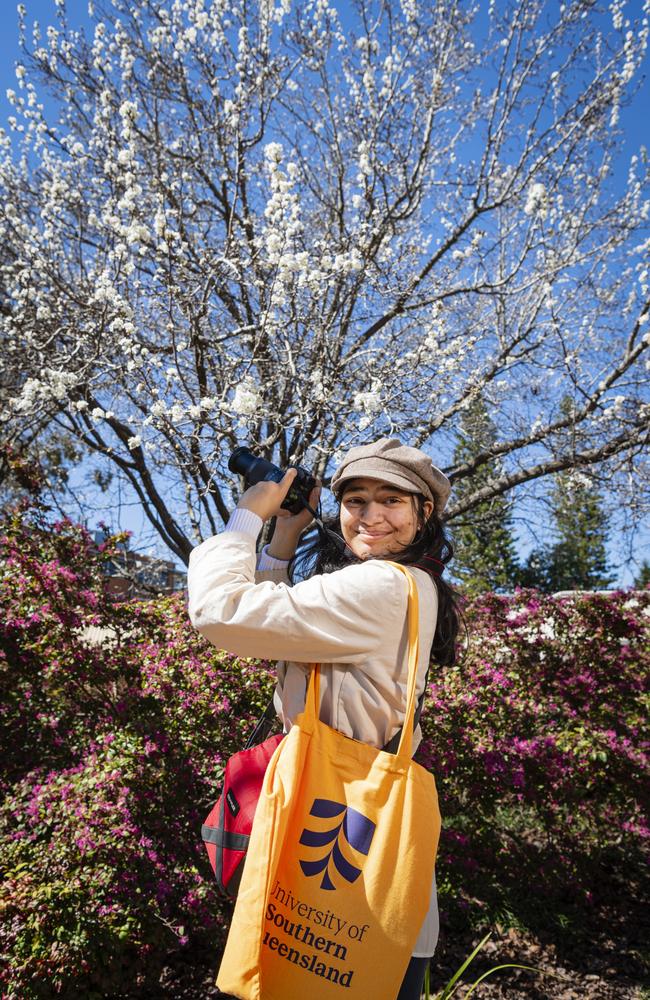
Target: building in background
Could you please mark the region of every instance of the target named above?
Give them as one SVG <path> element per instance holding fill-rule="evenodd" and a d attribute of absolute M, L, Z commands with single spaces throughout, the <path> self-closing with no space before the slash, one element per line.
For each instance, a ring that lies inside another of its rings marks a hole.
<path fill-rule="evenodd" d="M 107 562 L 105 572 L 109 578 L 108 585 L 109 593 L 117 600 L 148 599 L 158 595 L 167 595 L 183 591 L 186 583 L 186 571 L 178 568 L 172 561 L 131 551 L 127 541 L 118 545 L 120 556 Z M 95 544 L 101 545 L 109 535 L 100 529 L 94 533 Z"/>

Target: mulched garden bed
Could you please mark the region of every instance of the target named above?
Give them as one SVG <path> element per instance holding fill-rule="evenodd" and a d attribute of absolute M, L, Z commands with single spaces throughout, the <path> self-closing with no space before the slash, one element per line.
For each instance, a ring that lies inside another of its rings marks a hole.
<path fill-rule="evenodd" d="M 575 948 L 566 954 L 552 942 L 542 943 L 529 934 L 512 928 L 495 932 L 462 978 L 464 983 L 469 984 L 494 965 L 512 962 L 533 966 L 547 975 L 511 969 L 501 970 L 483 982 L 471 996 L 477 1000 L 642 1000 L 649 997 L 650 980 L 644 972 L 641 949 L 648 946 L 648 916 L 644 926 L 637 921 L 626 929 L 612 927 L 612 935 L 599 935 L 592 948 Z M 213 983 L 218 958 L 186 952 L 177 954 L 164 970 L 156 997 L 178 1000 L 207 1000 L 221 996 Z M 431 983 L 434 996 L 450 978 L 481 938 L 476 934 L 452 941 L 442 935 L 433 965 Z M 467 992 L 467 987 L 462 987 L 455 996 L 461 1000 Z"/>

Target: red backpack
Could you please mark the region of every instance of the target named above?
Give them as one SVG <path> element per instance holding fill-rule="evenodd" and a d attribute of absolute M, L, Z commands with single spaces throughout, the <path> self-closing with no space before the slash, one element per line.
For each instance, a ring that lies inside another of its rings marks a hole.
<path fill-rule="evenodd" d="M 243 865 L 248 847 L 255 812 L 267 766 L 276 748 L 284 737 L 283 733 L 267 736 L 275 718 L 275 710 L 272 699 L 248 741 L 245 749 L 233 755 L 227 762 L 220 797 L 210 811 L 202 828 L 202 838 L 219 888 L 231 898 L 236 898 L 243 870 Z M 393 754 L 397 752 L 401 733 L 401 728 L 383 749 Z M 424 691 L 416 707 L 414 729 L 418 724 L 424 701 Z"/>
<path fill-rule="evenodd" d="M 267 766 L 273 753 L 283 738 L 282 732 L 264 739 L 272 724 L 275 713 L 271 702 L 256 727 L 245 748 L 232 756 L 227 762 L 220 796 L 210 811 L 202 827 L 202 838 L 219 888 L 230 897 L 235 898 L 238 891 L 255 812 Z"/>

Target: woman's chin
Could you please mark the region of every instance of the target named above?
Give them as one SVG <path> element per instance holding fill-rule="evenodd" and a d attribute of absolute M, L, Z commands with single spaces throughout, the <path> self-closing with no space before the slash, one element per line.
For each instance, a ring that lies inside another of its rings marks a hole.
<path fill-rule="evenodd" d="M 359 559 L 364 560 L 374 557 L 381 557 L 390 555 L 390 548 L 385 544 L 368 542 L 355 538 L 349 545 L 352 551 Z"/>

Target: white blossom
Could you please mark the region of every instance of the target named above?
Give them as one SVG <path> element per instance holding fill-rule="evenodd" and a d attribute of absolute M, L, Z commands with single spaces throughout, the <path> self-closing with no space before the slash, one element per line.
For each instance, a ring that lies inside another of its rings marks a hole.
<path fill-rule="evenodd" d="M 267 164 L 272 165 L 281 163 L 283 158 L 283 148 L 281 144 L 277 142 L 272 142 L 265 145 L 264 150 L 264 154 Z"/>
<path fill-rule="evenodd" d="M 355 392 L 353 399 L 353 406 L 355 410 L 365 413 L 367 415 L 375 415 L 381 411 L 384 405 L 381 393 L 381 384 L 375 380 L 370 390 Z"/>
<path fill-rule="evenodd" d="M 540 182 L 535 182 L 528 188 L 526 203 L 524 209 L 525 214 L 530 215 L 535 215 L 543 219 L 548 215 L 548 198 L 546 188 L 544 184 Z"/>
<path fill-rule="evenodd" d="M 262 398 L 257 386 L 251 378 L 247 376 L 242 381 L 236 388 L 230 406 L 232 412 L 238 415 L 246 417 L 255 415 L 260 409 L 262 404 Z"/>
<path fill-rule="evenodd" d="M 541 623 L 540 628 L 540 635 L 545 638 L 550 639 L 556 638 L 556 633 L 554 624 L 552 620 L 548 619 Z"/>
<path fill-rule="evenodd" d="M 358 178 L 361 182 L 364 177 L 370 176 L 372 173 L 372 166 L 370 160 L 370 144 L 364 139 L 359 145 L 357 151 L 357 160 L 359 172 Z"/>

